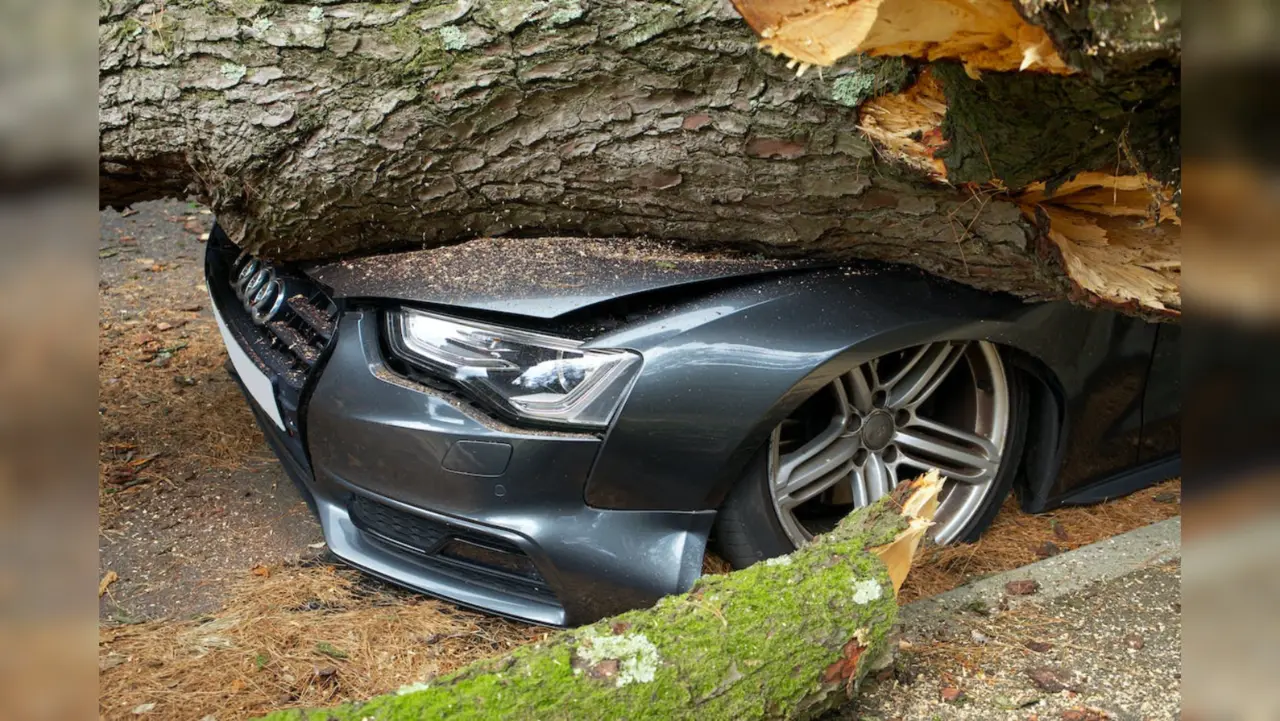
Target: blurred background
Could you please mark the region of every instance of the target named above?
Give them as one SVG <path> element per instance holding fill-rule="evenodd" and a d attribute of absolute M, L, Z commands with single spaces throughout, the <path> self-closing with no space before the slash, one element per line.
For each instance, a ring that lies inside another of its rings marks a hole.
<path fill-rule="evenodd" d="M 1188 719 L 1280 719 L 1280 687 L 1274 681 L 1274 669 L 1280 666 L 1280 621 L 1274 611 L 1280 598 L 1280 438 L 1280 274 L 1280 138 L 1274 128 L 1280 105 L 1280 4 L 1270 0 L 1192 0 L 1185 4 L 1184 17 L 1192 18 L 1185 40 L 1183 169 L 1186 188 L 1184 302 L 1187 308 L 1184 409 L 1184 713 Z"/>
<path fill-rule="evenodd" d="M 96 717 L 96 571 L 95 434 L 96 263 L 94 252 L 96 217 L 95 13 L 91 4 L 74 0 L 0 0 L 0 649 L 0 719 L 86 719 Z"/>
<path fill-rule="evenodd" d="M 96 143 L 94 14 L 89 4 L 70 0 L 0 0 L 0 648 L 0 719 L 90 718 L 96 715 L 95 493 L 96 357 Z M 1280 556 L 1280 194 L 1280 135 L 1273 130 L 1280 115 L 1280 3 L 1270 0 L 1188 0 L 1183 15 L 1193 19 L 1186 41 L 1184 183 L 1189 190 L 1185 220 L 1185 389 L 1184 710 L 1188 719 L 1280 719 L 1280 685 L 1273 682 L 1280 655 Z"/>

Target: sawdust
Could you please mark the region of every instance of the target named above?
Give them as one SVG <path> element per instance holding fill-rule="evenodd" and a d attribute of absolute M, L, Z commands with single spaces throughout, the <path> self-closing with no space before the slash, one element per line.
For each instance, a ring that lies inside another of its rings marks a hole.
<path fill-rule="evenodd" d="M 693 281 L 753 271 L 767 271 L 796 267 L 797 261 L 770 259 L 729 249 L 704 252 L 682 248 L 666 241 L 644 239 L 532 238 L 481 238 L 454 245 L 338 261 L 311 266 L 310 273 L 320 282 L 348 296 L 412 297 L 428 289 L 432 297 L 453 299 L 491 295 L 493 287 L 503 288 L 507 297 L 542 297 L 572 294 L 589 285 L 607 294 L 616 281 L 618 287 L 649 284 L 655 287 L 674 282 Z"/>

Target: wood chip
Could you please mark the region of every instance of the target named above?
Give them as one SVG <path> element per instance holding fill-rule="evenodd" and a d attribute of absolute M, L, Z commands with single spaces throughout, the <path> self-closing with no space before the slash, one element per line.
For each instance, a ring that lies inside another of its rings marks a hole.
<path fill-rule="evenodd" d="M 1033 579 L 1025 579 L 1023 580 L 1017 580 L 1006 583 L 1005 588 L 1006 593 L 1013 596 L 1023 596 L 1035 594 L 1040 588 L 1039 582 Z"/>
<path fill-rule="evenodd" d="M 118 574 L 112 570 L 108 570 L 102 577 L 99 584 L 99 596 L 100 598 L 105 595 L 110 585 L 118 580 Z"/>
<path fill-rule="evenodd" d="M 1029 669 L 1026 673 L 1038 688 L 1048 693 L 1056 693 L 1064 691 L 1080 692 L 1072 673 L 1059 668 L 1045 666 Z"/>

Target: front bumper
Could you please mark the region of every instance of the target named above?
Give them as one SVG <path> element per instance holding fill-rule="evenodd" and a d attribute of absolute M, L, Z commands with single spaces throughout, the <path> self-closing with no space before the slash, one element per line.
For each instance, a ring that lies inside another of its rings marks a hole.
<path fill-rule="evenodd" d="M 688 589 L 698 576 L 713 513 L 593 509 L 583 500 L 586 481 L 601 443 L 595 436 L 528 431 L 501 425 L 446 394 L 400 379 L 382 363 L 377 312 L 356 310 L 342 316 L 333 353 L 318 380 L 305 415 L 312 474 L 310 485 L 330 550 L 348 562 L 389 580 L 470 606 L 543 624 L 574 625 L 657 601 L 662 596 Z M 504 556 L 490 556 L 490 563 L 460 563 L 447 538 L 479 546 Z M 384 518 L 362 519 L 360 511 L 373 505 Z M 388 524 L 410 526 L 387 533 Z"/>
<path fill-rule="evenodd" d="M 351 309 L 340 315 L 321 360 L 310 369 L 300 392 L 272 379 L 291 420 L 283 429 L 246 393 L 267 441 L 320 520 L 329 549 L 342 560 L 389 581 L 486 611 L 548 625 L 576 625 L 642 605 L 690 587 L 699 574 L 713 512 L 602 510 L 585 503 L 585 485 L 602 443 L 596 435 L 534 431 L 506 426 L 448 394 L 406 380 L 386 368 L 381 349 L 377 310 Z M 207 277 L 216 310 L 238 331 L 232 337 L 246 348 L 260 344 L 233 293 L 224 292 L 227 249 L 211 246 Z"/>

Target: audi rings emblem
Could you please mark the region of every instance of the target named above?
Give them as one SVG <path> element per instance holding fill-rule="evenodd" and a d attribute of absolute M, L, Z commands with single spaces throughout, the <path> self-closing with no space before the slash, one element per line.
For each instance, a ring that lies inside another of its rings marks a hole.
<path fill-rule="evenodd" d="M 243 251 L 232 266 L 231 285 L 237 296 L 256 324 L 264 325 L 272 320 L 283 307 L 287 294 L 283 281 L 277 277 L 275 270 L 269 265 L 251 256 Z"/>

